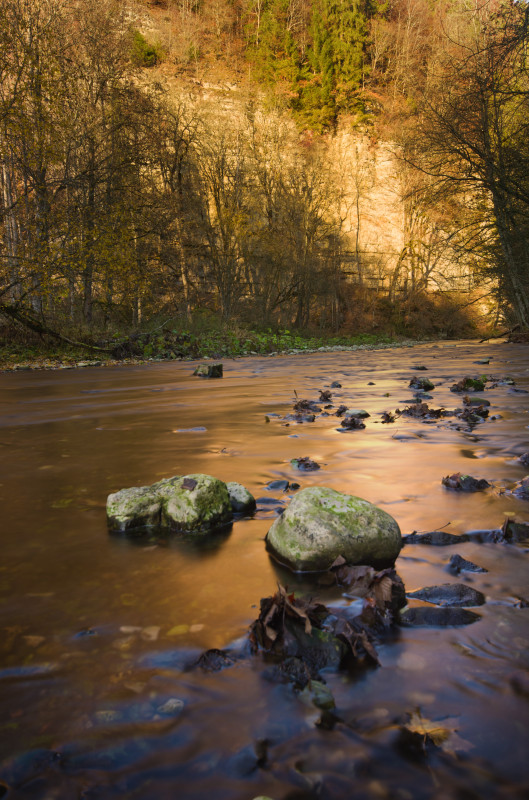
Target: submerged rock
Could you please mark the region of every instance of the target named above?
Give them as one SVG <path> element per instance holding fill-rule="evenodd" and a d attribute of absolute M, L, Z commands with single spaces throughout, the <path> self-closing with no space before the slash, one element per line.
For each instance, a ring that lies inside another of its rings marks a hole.
<path fill-rule="evenodd" d="M 513 495 L 518 498 L 528 500 L 529 498 L 529 476 L 526 476 L 515 484 L 512 490 L 511 490 Z"/>
<path fill-rule="evenodd" d="M 443 607 L 421 607 L 407 608 L 401 614 L 401 624 L 405 626 L 416 627 L 422 627 L 429 626 L 433 627 L 460 626 L 471 624 L 480 619 L 480 615 L 467 609 L 463 608 Z"/>
<path fill-rule="evenodd" d="M 389 514 L 365 500 L 324 487 L 308 487 L 295 496 L 283 515 L 274 522 L 266 537 L 267 548 L 276 559 L 294 571 L 324 571 L 330 568 L 338 557 L 342 556 L 348 564 L 362 564 L 379 567 L 392 565 L 400 552 L 402 541 L 399 525 Z"/>
<path fill-rule="evenodd" d="M 185 476 L 175 476 L 158 482 L 150 486 L 126 488 L 109 495 L 107 499 L 107 519 L 110 530 L 123 532 L 135 529 L 161 527 L 184 532 L 195 532 L 212 530 L 230 521 L 233 516 L 230 494 L 225 483 L 209 475 L 198 473 Z M 244 492 L 245 511 L 251 506 L 251 494 L 238 484 L 232 484 L 239 489 L 232 489 L 233 503 L 240 502 L 234 498 L 236 494 L 242 501 Z"/>
<path fill-rule="evenodd" d="M 231 666 L 235 663 L 235 659 L 232 654 L 225 650 L 214 648 L 201 653 L 194 666 L 198 667 L 208 672 L 216 672 Z"/>

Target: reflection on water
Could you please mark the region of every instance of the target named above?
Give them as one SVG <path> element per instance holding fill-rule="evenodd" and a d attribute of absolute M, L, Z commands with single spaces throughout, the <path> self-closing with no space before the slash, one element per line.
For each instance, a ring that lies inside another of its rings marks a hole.
<path fill-rule="evenodd" d="M 436 384 L 430 406 L 453 409 L 463 401 L 449 387 L 466 375 L 512 376 L 520 389 L 529 388 L 529 351 L 522 345 L 451 343 L 411 348 L 247 359 L 225 362 L 223 380 L 205 381 L 192 376 L 194 363 L 0 375 L 0 493 L 2 512 L 2 557 L 0 561 L 0 769 L 0 797 L 250 798 L 263 794 L 275 798 L 372 798 L 526 797 L 529 782 L 526 762 L 529 686 L 528 545 L 480 544 L 473 541 L 450 547 L 405 546 L 396 566 L 408 589 L 461 580 L 486 594 L 480 621 L 467 628 L 404 628 L 379 647 L 382 666 L 357 675 L 329 674 L 325 677 L 337 703 L 334 715 L 325 715 L 286 686 L 269 681 L 263 664 L 246 658 L 218 675 L 188 669 L 204 648 L 225 647 L 244 635 L 262 597 L 272 593 L 278 580 L 298 591 L 315 592 L 305 578 L 291 575 L 270 561 L 262 542 L 276 512 L 266 509 L 200 542 L 176 536 L 132 539 L 108 535 L 105 520 L 106 494 L 126 486 L 149 484 L 170 475 L 203 472 L 244 483 L 257 498 L 272 479 L 282 478 L 308 485 L 325 485 L 363 497 L 389 510 L 405 533 L 442 529 L 455 533 L 501 526 L 507 514 L 529 522 L 529 503 L 503 492 L 528 472 L 516 459 L 529 449 L 529 396 L 502 386 L 485 391 L 493 417 L 469 431 L 451 416 L 428 424 L 404 416 L 384 425 L 380 416 L 411 401 L 410 377 L 424 373 Z M 313 424 L 283 423 L 295 397 L 313 399 L 334 380 L 343 386 L 333 390 L 333 403 L 368 409 L 365 430 L 340 433 L 337 417 L 317 417 Z M 425 720 L 451 720 L 451 745 L 414 758 L 401 745 L 400 727 L 418 708 Z M 489 480 L 493 487 L 485 493 L 459 494 L 442 488 L 441 477 L 458 471 Z M 489 571 L 454 577 L 445 568 L 455 552 Z M 321 464 L 319 472 L 295 473 L 289 459 L 307 456 Z M 346 603 L 335 590 L 324 601 Z M 287 503 L 289 493 L 270 493 Z M 491 356 L 486 368 L 473 362 Z"/>

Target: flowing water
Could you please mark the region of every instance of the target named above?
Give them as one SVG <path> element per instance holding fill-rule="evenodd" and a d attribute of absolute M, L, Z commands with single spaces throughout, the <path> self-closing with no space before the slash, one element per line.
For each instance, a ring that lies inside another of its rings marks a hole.
<path fill-rule="evenodd" d="M 246 358 L 225 362 L 223 380 L 194 378 L 191 362 L 0 375 L 1 528 L 0 587 L 0 798 L 204 798 L 249 800 L 261 794 L 274 798 L 508 798 L 528 795 L 529 647 L 528 545 L 463 543 L 451 547 L 404 546 L 396 565 L 408 591 L 435 584 L 464 581 L 487 595 L 479 621 L 466 627 L 402 628 L 378 646 L 381 665 L 355 674 L 329 673 L 324 677 L 337 702 L 333 720 L 321 723 L 322 712 L 290 686 L 272 681 L 260 657 L 243 659 L 220 673 L 188 668 L 205 648 L 225 648 L 245 634 L 262 598 L 273 593 L 278 581 L 300 592 L 315 590 L 307 579 L 290 575 L 268 558 L 263 540 L 276 512 L 266 509 L 210 537 L 129 538 L 107 534 L 105 504 L 108 493 L 177 474 L 200 472 L 243 483 L 255 496 L 289 497 L 265 491 L 266 483 L 279 478 L 346 491 L 376 503 L 395 517 L 404 533 L 442 529 L 455 533 L 501 527 L 507 514 L 529 523 L 529 503 L 504 492 L 528 472 L 516 459 L 529 449 L 529 395 L 516 390 L 529 388 L 529 349 L 521 345 L 463 343 L 426 344 L 412 348 Z M 402 417 L 393 424 L 381 424 L 381 414 L 411 402 L 410 377 L 427 375 L 436 385 L 430 406 L 454 409 L 462 397 L 448 391 L 455 380 L 484 373 L 499 379 L 511 375 L 517 385 L 486 389 L 493 416 L 470 432 L 451 417 L 430 423 Z M 314 399 L 334 380 L 343 386 L 333 390 L 333 403 L 365 408 L 371 413 L 364 430 L 341 433 L 336 416 L 318 417 L 313 424 L 284 424 L 295 397 Z M 426 756 L 403 747 L 400 728 L 415 712 L 452 732 L 443 747 L 428 747 Z M 443 488 L 441 477 L 458 471 L 489 480 L 493 488 L 469 495 Z M 445 567 L 455 552 L 489 570 L 453 577 Z M 307 455 L 322 465 L 318 472 L 296 473 L 289 461 Z M 349 602 L 336 589 L 319 591 L 323 603 Z M 489 366 L 474 364 L 490 356 Z"/>

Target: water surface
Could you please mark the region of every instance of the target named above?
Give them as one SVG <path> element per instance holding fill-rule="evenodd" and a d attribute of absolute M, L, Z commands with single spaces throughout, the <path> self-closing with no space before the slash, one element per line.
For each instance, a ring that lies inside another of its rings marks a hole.
<path fill-rule="evenodd" d="M 429 424 L 401 417 L 395 424 L 381 424 L 381 412 L 403 408 L 413 397 L 407 383 L 413 375 L 428 376 L 436 385 L 430 405 L 454 409 L 462 401 L 449 387 L 465 375 L 512 376 L 518 389 L 529 389 L 529 349 L 521 345 L 466 342 L 373 351 L 337 352 L 225 361 L 222 381 L 194 378 L 192 363 L 3 374 L 0 378 L 0 496 L 2 509 L 0 579 L 0 795 L 15 798 L 251 798 L 263 794 L 275 798 L 333 798 L 526 797 L 529 786 L 527 759 L 529 708 L 528 546 L 468 543 L 444 548 L 406 545 L 396 566 L 408 589 L 462 580 L 487 594 L 479 622 L 464 628 L 403 628 L 378 648 L 382 666 L 357 675 L 326 674 L 336 701 L 335 723 L 321 726 L 321 712 L 287 686 L 271 682 L 260 659 L 246 659 L 219 674 L 187 669 L 204 648 L 222 648 L 244 636 L 262 598 L 274 592 L 278 580 L 301 592 L 314 590 L 307 580 L 290 575 L 271 561 L 262 542 L 275 514 L 264 511 L 208 538 L 129 539 L 107 534 L 105 511 L 106 495 L 122 487 L 149 484 L 171 475 L 203 472 L 243 483 L 257 498 L 268 494 L 264 486 L 277 477 L 349 492 L 378 504 L 397 519 L 403 534 L 442 528 L 454 533 L 500 527 L 507 515 L 529 523 L 529 503 L 504 492 L 528 472 L 516 459 L 529 449 L 529 396 L 505 385 L 485 390 L 493 419 L 469 431 L 449 417 Z M 337 417 L 319 417 L 311 424 L 284 423 L 295 397 L 313 399 L 334 380 L 343 386 L 333 390 L 333 403 L 365 408 L 371 415 L 363 431 L 340 432 Z M 417 710 L 425 718 L 453 727 L 452 747 L 415 759 L 399 747 L 399 726 Z M 446 491 L 440 478 L 458 471 L 489 480 L 493 488 L 475 495 Z M 486 568 L 489 572 L 451 577 L 445 567 L 454 552 Z M 317 473 L 295 473 L 289 459 L 307 455 L 322 465 Z M 321 598 L 326 602 L 347 603 L 336 590 Z M 488 366 L 474 364 L 489 356 Z"/>

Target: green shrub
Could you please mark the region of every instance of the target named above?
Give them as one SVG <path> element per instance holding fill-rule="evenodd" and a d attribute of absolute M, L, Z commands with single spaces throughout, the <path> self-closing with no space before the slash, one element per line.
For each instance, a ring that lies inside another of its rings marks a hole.
<path fill-rule="evenodd" d="M 152 67 L 159 63 L 162 59 L 162 51 L 158 44 L 149 43 L 139 30 L 132 31 L 131 46 L 131 59 L 135 65 L 143 67 Z"/>

